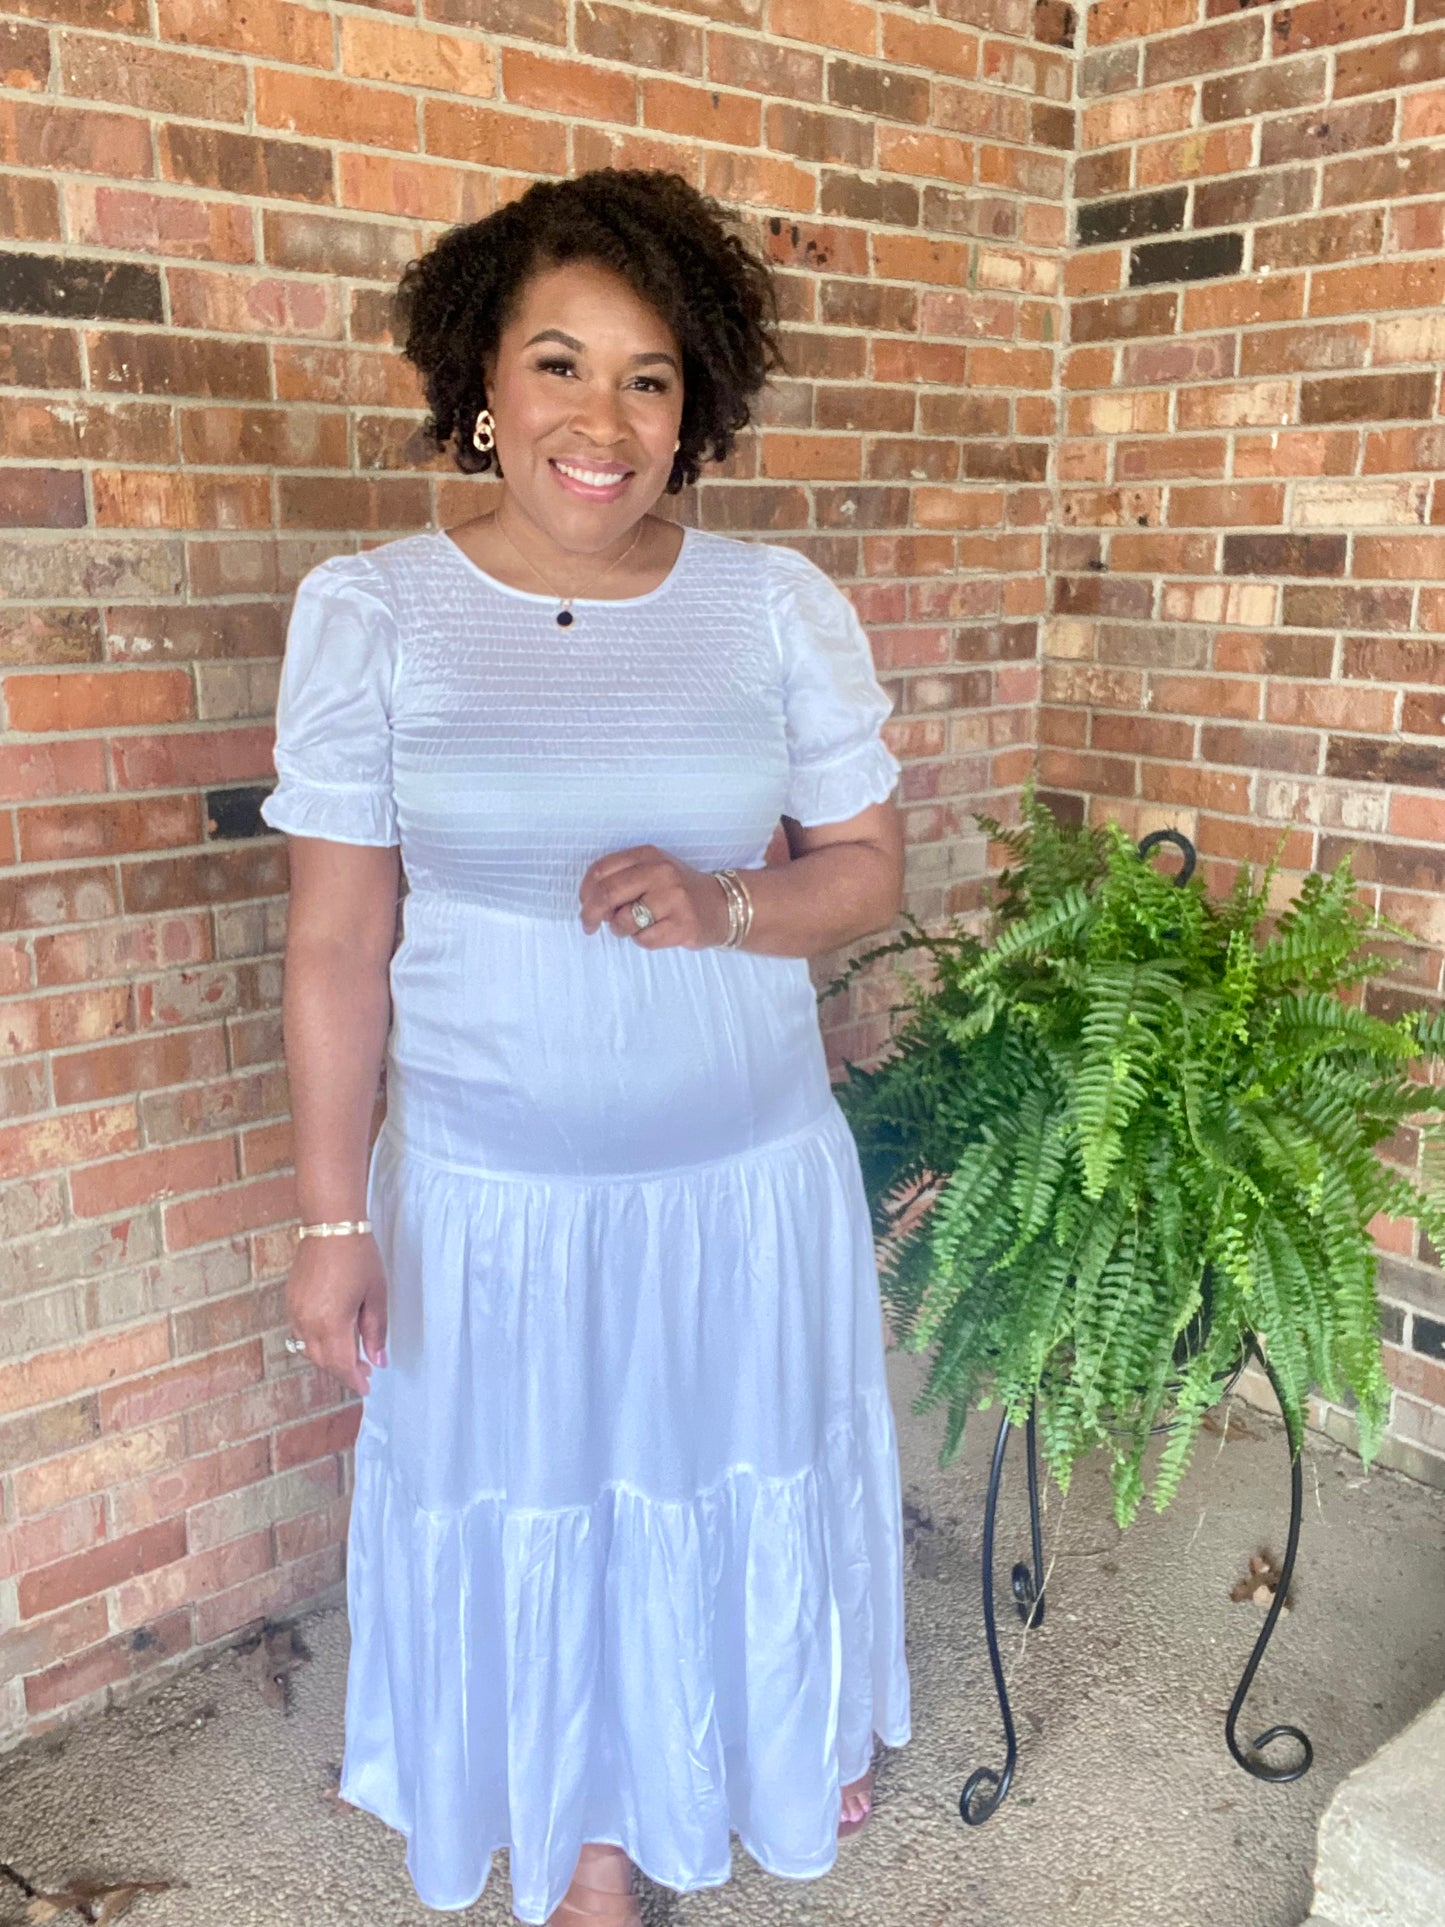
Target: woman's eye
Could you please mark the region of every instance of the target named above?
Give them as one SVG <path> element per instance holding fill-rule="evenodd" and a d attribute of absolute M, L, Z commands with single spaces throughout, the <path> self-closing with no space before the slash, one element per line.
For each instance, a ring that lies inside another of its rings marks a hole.
<path fill-rule="evenodd" d="M 574 371 L 574 363 L 563 359 L 549 359 L 538 362 L 537 366 L 540 372 L 560 372 L 569 374 Z"/>

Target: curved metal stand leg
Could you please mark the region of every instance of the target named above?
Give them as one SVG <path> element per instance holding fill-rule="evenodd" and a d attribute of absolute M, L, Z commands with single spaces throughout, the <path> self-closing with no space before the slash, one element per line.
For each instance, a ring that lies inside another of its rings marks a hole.
<path fill-rule="evenodd" d="M 983 1611 L 990 1663 L 1006 1742 L 1006 1760 L 1002 1771 L 982 1766 L 970 1776 L 961 1793 L 959 1805 L 962 1819 L 971 1826 L 981 1826 L 995 1813 L 1010 1791 L 1017 1760 L 1017 1737 L 1000 1654 L 994 1598 L 994 1552 L 998 1505 L 1011 1425 L 1006 1413 L 1001 1421 L 994 1450 L 986 1503 L 982 1558 Z M 1041 1624 L 1044 1610 L 1042 1587 L 1043 1568 L 1035 1421 L 1031 1412 L 1026 1431 L 1033 1568 L 1021 1562 L 1013 1568 L 1012 1590 L 1026 1627 Z"/>
<path fill-rule="evenodd" d="M 1030 1517 L 1032 1567 L 1022 1561 L 1014 1565 L 1011 1577 L 1012 1589 L 1019 1613 L 1027 1630 L 1042 1624 L 1045 1611 L 1041 1522 L 1035 1413 L 1031 1409 L 1026 1428 L 1027 1471 Z"/>
<path fill-rule="evenodd" d="M 1283 1785 L 1303 1778 L 1313 1764 L 1313 1750 L 1309 1737 L 1300 1729 L 1290 1724 L 1277 1724 L 1257 1736 L 1248 1754 L 1239 1745 L 1236 1729 L 1243 1706 L 1287 1598 L 1296 1559 L 1301 1526 L 1303 1499 L 1302 1457 L 1295 1441 L 1290 1437 L 1291 1469 L 1291 1510 L 1287 1546 L 1276 1592 L 1262 1629 L 1231 1704 L 1226 1724 L 1226 1738 L 1230 1753 L 1239 1766 L 1257 1780 Z M 1260 1757 L 1265 1749 L 1282 1739 L 1295 1741 L 1301 1756 L 1291 1765 L 1273 1766 Z M 1278 1379 L 1268 1360 L 1258 1354 L 1278 1399 L 1280 1394 Z"/>

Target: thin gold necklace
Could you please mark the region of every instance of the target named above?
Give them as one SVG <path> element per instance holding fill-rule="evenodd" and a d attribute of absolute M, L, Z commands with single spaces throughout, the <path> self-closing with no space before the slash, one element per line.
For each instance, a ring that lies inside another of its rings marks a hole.
<path fill-rule="evenodd" d="M 574 597 L 560 595 L 531 560 L 522 552 L 501 523 L 498 511 L 492 512 L 492 522 L 514 553 L 543 584 L 547 594 L 556 596 L 560 605 L 555 618 L 557 625 L 566 628 L 573 623 L 572 605 Z M 637 532 L 625 551 L 595 579 L 591 586 L 594 590 L 623 561 L 630 555 L 640 539 L 644 525 L 640 520 Z"/>

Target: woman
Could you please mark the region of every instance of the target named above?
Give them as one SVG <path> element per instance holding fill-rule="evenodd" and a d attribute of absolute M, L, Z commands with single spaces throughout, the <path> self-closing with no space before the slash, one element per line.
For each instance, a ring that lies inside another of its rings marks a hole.
<path fill-rule="evenodd" d="M 783 1876 L 821 1875 L 866 1812 L 874 1744 L 907 1740 L 898 1469 L 868 1215 L 854 1146 L 830 1090 L 805 959 L 887 926 L 899 908 L 902 862 L 893 759 L 877 733 L 888 710 L 851 605 L 818 569 L 791 551 L 687 530 L 652 510 L 728 451 L 777 355 L 769 271 L 678 176 L 608 170 L 538 186 L 489 218 L 451 231 L 402 278 L 405 352 L 425 378 L 435 442 L 503 484 L 490 514 L 321 563 L 299 584 L 288 635 L 269 821 L 293 839 L 285 1017 L 303 1234 L 287 1290 L 294 1346 L 364 1396 L 348 1552 L 350 1655 L 341 1795 L 404 1833 L 414 1887 L 431 1908 L 466 1908 L 508 1846 L 514 1911 L 525 1922 L 637 1922 L 632 1866 L 681 1891 L 725 1881 L 733 1829 L 756 1860 Z M 387 1119 L 368 1159 L 369 1121 L 385 1051 Z M 782 814 L 795 860 L 763 862 Z M 391 958 L 402 868 L 405 936 Z"/>

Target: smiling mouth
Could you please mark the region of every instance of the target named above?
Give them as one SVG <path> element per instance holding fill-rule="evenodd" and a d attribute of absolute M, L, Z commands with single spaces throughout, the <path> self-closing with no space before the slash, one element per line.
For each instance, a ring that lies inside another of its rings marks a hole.
<path fill-rule="evenodd" d="M 596 465 L 589 462 L 553 457 L 550 463 L 562 477 L 582 487 L 600 490 L 613 490 L 631 477 L 633 471 L 626 465 Z"/>

